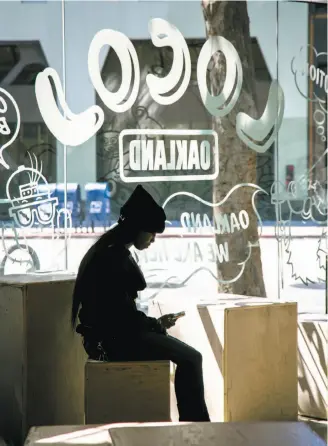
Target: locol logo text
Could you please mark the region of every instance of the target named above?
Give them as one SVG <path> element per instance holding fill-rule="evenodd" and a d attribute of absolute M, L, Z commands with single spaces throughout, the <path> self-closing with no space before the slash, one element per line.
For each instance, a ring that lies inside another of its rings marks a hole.
<path fill-rule="evenodd" d="M 135 48 L 130 39 L 121 32 L 109 29 L 102 29 L 95 35 L 89 47 L 88 60 L 88 69 L 92 84 L 106 107 L 117 113 L 122 113 L 130 109 L 137 99 L 140 85 L 140 70 L 138 58 Z M 243 80 L 243 70 L 240 58 L 234 46 L 222 36 L 211 36 L 204 44 L 198 58 L 197 67 L 197 81 L 202 102 L 210 114 L 215 117 L 223 117 L 230 113 L 240 97 Z M 101 107 L 94 105 L 78 114 L 73 114 L 66 102 L 62 85 L 58 73 L 52 68 L 47 68 L 38 74 L 35 87 L 36 97 L 40 112 L 48 128 L 63 145 L 77 146 L 87 141 L 102 127 L 104 120 L 104 113 Z M 150 94 L 154 101 L 162 105 L 170 105 L 176 102 L 182 97 L 189 85 L 191 74 L 191 61 L 188 46 L 181 32 L 173 25 L 162 19 L 156 18 L 149 21 L 149 30 L 152 42 L 157 47 L 171 46 L 173 53 L 173 61 L 171 69 L 167 76 L 161 78 L 151 74 L 147 75 L 146 81 Z M 271 85 L 266 106 L 262 116 L 258 120 L 243 113 L 238 113 L 236 120 L 237 135 L 253 150 L 263 153 L 269 148 L 276 137 L 284 115 L 284 94 L 278 82 L 274 80 Z M 116 52 L 121 64 L 122 80 L 119 89 L 114 92 L 109 91 L 102 81 L 99 63 L 99 53 L 106 44 Z M 207 68 L 211 58 L 218 50 L 224 54 L 226 62 L 226 77 L 222 91 L 214 97 L 208 90 L 206 79 Z M 54 93 L 51 81 L 54 85 Z"/>

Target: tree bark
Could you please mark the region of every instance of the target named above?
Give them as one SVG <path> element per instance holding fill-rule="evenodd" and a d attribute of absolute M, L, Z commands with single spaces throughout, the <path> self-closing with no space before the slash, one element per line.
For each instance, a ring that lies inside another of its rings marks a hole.
<path fill-rule="evenodd" d="M 213 184 L 213 202 L 217 203 L 223 200 L 232 188 L 241 183 L 251 183 L 256 184 L 256 153 L 245 145 L 239 138 L 236 132 L 236 114 L 242 111 L 257 119 L 257 112 L 255 102 L 255 93 L 254 72 L 247 6 L 245 1 L 216 1 L 202 0 L 202 7 L 205 21 L 207 37 L 212 36 L 223 36 L 233 44 L 240 57 L 243 69 L 243 84 L 241 93 L 237 102 L 232 111 L 223 118 L 213 118 L 213 129 L 218 133 L 219 141 L 220 166 L 219 175 Z M 252 206 L 252 197 L 255 190 L 250 187 L 239 187 L 223 205 L 214 208 L 214 218 L 225 215 L 230 216 L 234 213 L 237 217 L 242 209 L 248 213 L 250 222 L 248 228 L 233 231 L 223 234 L 216 234 L 216 244 L 220 245 L 226 242 L 229 247 L 229 261 L 217 262 L 218 286 L 219 292 L 252 296 L 266 296 L 262 267 L 258 233 L 257 217 Z M 209 71 L 209 90 L 216 96 L 221 89 L 225 79 L 226 63 L 222 53 L 216 53 L 212 58 L 211 67 Z M 243 273 L 237 281 L 231 282 L 240 272 L 242 267 L 240 263 L 246 260 L 248 252 L 248 242 L 259 245 L 252 248 L 251 255 L 245 266 Z"/>

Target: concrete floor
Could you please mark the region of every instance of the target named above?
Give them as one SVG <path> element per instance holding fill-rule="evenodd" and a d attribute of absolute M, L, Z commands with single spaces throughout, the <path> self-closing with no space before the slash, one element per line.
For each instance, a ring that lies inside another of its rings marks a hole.
<path fill-rule="evenodd" d="M 299 416 L 299 421 L 305 422 L 313 431 L 317 434 L 328 444 L 328 421 L 326 420 L 318 420 Z"/>
<path fill-rule="evenodd" d="M 328 444 L 328 420 L 318 420 L 305 417 L 299 416 L 299 421 L 305 423 L 318 435 Z M 171 421 L 175 422 L 179 421 L 179 416 L 178 412 L 176 399 L 174 387 L 174 373 L 171 373 Z"/>

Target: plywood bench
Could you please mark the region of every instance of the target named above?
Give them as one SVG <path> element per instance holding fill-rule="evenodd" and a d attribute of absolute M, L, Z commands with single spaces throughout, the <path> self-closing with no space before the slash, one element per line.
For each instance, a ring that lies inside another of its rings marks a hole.
<path fill-rule="evenodd" d="M 320 314 L 300 314 L 298 320 L 298 403 L 300 415 L 312 418 L 327 419 L 328 411 L 328 379 L 327 375 L 328 361 L 328 316 Z"/>
<path fill-rule="evenodd" d="M 234 305 L 230 301 L 222 305 L 197 306 L 220 372 L 216 378 L 222 390 L 217 396 L 221 412 L 221 421 L 297 421 L 297 303 L 260 302 L 255 299 L 250 299 L 246 302 L 240 302 Z"/>
<path fill-rule="evenodd" d="M 230 423 L 166 423 L 122 424 L 95 426 L 54 426 L 48 427 L 44 426 L 32 428 L 25 442 L 25 446 L 39 446 L 43 444 L 54 446 L 154 446 L 209 446 L 223 445 L 228 446 L 277 446 L 277 444 L 285 446 L 324 446 L 326 443 L 301 422 L 282 422 L 238 423 L 232 422 Z"/>
<path fill-rule="evenodd" d="M 170 421 L 170 369 L 171 363 L 167 361 L 135 362 L 102 362 L 88 360 L 85 367 L 85 424 L 93 424 L 123 422 L 137 422 Z"/>
<path fill-rule="evenodd" d="M 195 299 L 188 296 L 182 295 L 178 297 L 176 295 L 161 297 L 149 301 L 149 315 L 157 318 L 165 314 L 178 312 L 184 310 L 187 314 L 177 321 L 175 325 L 167 331 L 170 335 L 190 345 L 202 353 L 203 357 L 203 368 L 206 404 L 212 421 L 223 421 L 220 404 L 221 392 L 220 383 L 218 377 L 220 372 L 197 308 L 197 304 L 214 303 L 224 303 L 228 299 L 222 300 L 225 297 L 234 302 L 244 301 L 247 299 L 243 296 L 218 295 L 217 299 L 209 301 L 206 297 Z"/>
<path fill-rule="evenodd" d="M 75 279 L 73 275 L 65 274 L 44 275 L 4 276 L 0 283 L 0 435 L 9 442 L 18 445 L 22 444 L 30 427 L 37 425 L 84 424 L 84 366 L 87 358 L 80 337 L 71 329 L 70 318 L 73 290 Z"/>
<path fill-rule="evenodd" d="M 300 422 L 230 422 L 228 423 L 183 423 L 177 424 L 163 425 L 115 426 L 110 426 L 109 433 L 113 446 L 203 446 L 275 446 L 279 445 L 288 446 L 324 446 L 325 442 L 318 436 L 307 426 Z"/>
<path fill-rule="evenodd" d="M 178 299 L 171 297 L 164 298 L 160 297 L 150 302 L 149 311 L 151 316 L 158 317 L 163 314 L 185 310 L 186 316 L 178 320 L 175 326 L 169 330 L 170 334 L 200 351 L 203 356 L 203 367 L 206 402 L 212 421 L 283 420 L 297 420 L 297 303 L 288 303 L 272 302 L 265 298 L 250 298 L 243 296 L 221 295 L 215 300 L 205 304 L 205 297 L 197 301 L 182 297 Z"/>

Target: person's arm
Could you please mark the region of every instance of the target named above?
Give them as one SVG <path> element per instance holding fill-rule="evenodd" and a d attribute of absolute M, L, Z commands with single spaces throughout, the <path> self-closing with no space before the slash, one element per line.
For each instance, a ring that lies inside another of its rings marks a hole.
<path fill-rule="evenodd" d="M 120 298 L 118 299 L 117 312 L 120 316 L 119 317 L 123 316 L 124 321 L 132 330 L 141 331 L 152 331 L 160 333 L 166 333 L 166 331 L 162 326 L 159 320 L 153 317 L 149 317 L 144 313 L 142 311 L 138 310 L 134 299 L 125 292 L 117 293 L 117 296 L 120 295 Z"/>

